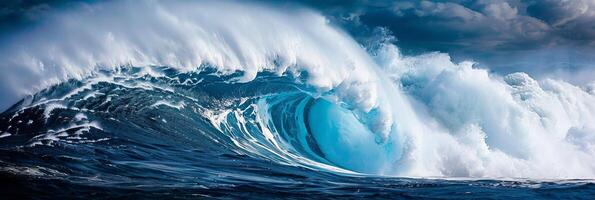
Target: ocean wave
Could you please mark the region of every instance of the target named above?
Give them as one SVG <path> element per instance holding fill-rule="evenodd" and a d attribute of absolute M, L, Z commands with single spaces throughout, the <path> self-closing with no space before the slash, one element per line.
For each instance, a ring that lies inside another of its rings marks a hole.
<path fill-rule="evenodd" d="M 133 168 L 142 160 L 150 157 L 171 164 L 141 162 L 147 166 L 167 172 L 180 173 L 199 159 L 203 166 L 220 166 L 205 158 L 188 158 L 183 152 L 193 148 L 212 156 L 246 155 L 258 161 L 341 174 L 367 174 L 408 177 L 541 178 L 595 178 L 595 126 L 595 94 L 590 86 L 581 87 L 556 79 L 535 80 L 523 72 L 502 76 L 474 66 L 473 62 L 454 63 L 447 54 L 432 53 L 416 56 L 403 56 L 395 45 L 380 39 L 372 46 L 362 46 L 319 14 L 307 9 L 293 10 L 250 3 L 228 2 L 145 2 L 119 1 L 94 4 L 90 7 L 55 14 L 39 26 L 26 33 L 13 36 L 2 44 L 2 82 L 10 87 L 0 90 L 4 107 L 23 99 L 0 115 L 1 148 L 23 151 L 41 151 L 56 155 L 64 153 L 93 161 L 65 167 L 64 171 L 93 168 L 103 181 L 122 182 L 118 168 Z M 72 175 L 88 178 L 94 177 L 83 173 Z"/>

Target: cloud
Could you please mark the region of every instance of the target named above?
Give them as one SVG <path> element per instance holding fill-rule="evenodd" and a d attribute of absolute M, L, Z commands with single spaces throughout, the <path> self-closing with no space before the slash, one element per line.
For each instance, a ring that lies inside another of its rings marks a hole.
<path fill-rule="evenodd" d="M 556 0 L 558 1 L 550 0 L 544 0 L 531 4 L 527 9 L 529 14 L 550 24 L 554 28 L 558 35 L 569 41 L 575 41 L 592 46 L 595 46 L 595 26 L 593 23 L 595 20 L 595 1 L 587 0 Z"/>
<path fill-rule="evenodd" d="M 534 76 L 552 71 L 569 70 L 569 73 L 577 73 L 586 68 L 595 68 L 591 54 L 595 54 L 595 1 L 588 0 L 432 0 L 376 1 L 372 4 L 364 0 L 352 0 L 346 4 L 330 1 L 321 6 L 312 1 L 304 2 L 309 6 L 322 11 L 332 20 L 348 29 L 356 36 L 362 32 L 371 34 L 374 27 L 386 27 L 397 39 L 397 44 L 404 53 L 415 54 L 431 51 L 448 52 L 455 60 L 471 59 L 495 71 L 505 73 L 517 70 L 531 71 Z"/>
<path fill-rule="evenodd" d="M 463 47 L 478 49 L 490 49 L 531 48 L 542 47 L 551 36 L 551 27 L 541 20 L 528 16 L 520 14 L 519 8 L 506 2 L 492 1 L 488 3 L 477 1 L 468 4 L 448 2 L 416 1 L 408 1 L 394 4 L 390 9 L 369 12 L 365 15 L 360 15 L 360 20 L 367 24 L 390 27 L 399 39 L 414 42 L 434 41 L 438 45 L 443 44 L 458 48 Z"/>
<path fill-rule="evenodd" d="M 9 0 L 5 1 L 0 1 L 0 35 L 4 34 L 7 32 L 27 26 L 45 18 L 49 12 L 49 11 L 65 7 L 81 5 L 93 1 L 91 0 L 71 0 L 73 1 L 65 0 Z"/>
<path fill-rule="evenodd" d="M 592 11 L 590 10 L 590 6 L 594 5 L 593 1 L 579 0 L 543 0 L 531 4 L 528 8 L 528 12 L 533 16 L 540 19 L 545 21 L 554 26 L 560 26 L 577 19 L 581 17 L 592 15 Z"/>
<path fill-rule="evenodd" d="M 488 5 L 484 7 L 484 12 L 486 15 L 495 19 L 506 20 L 514 19 L 514 18 L 518 17 L 518 12 L 517 8 L 513 7 L 509 4 L 505 2 L 498 2 L 500 3 L 488 4 Z"/>

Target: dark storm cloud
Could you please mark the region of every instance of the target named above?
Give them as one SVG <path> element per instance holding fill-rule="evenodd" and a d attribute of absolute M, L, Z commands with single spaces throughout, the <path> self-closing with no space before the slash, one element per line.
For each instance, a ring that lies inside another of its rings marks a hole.
<path fill-rule="evenodd" d="M 0 25 L 4 27 L 12 25 L 20 22 L 34 20 L 38 18 L 41 14 L 48 11 L 51 7 L 52 1 L 32 1 L 17 0 L 13 1 L 0 1 Z"/>
<path fill-rule="evenodd" d="M 594 30 L 595 10 L 595 1 L 589 0 L 542 0 L 538 1 L 470 0 L 446 1 L 427 1 L 407 0 L 409 1 L 385 2 L 349 1 L 347 5 L 339 3 L 334 4 L 327 2 L 321 5 L 309 1 L 305 4 L 315 7 L 319 6 L 323 11 L 334 17 L 340 16 L 339 20 L 348 23 L 363 24 L 367 26 L 377 26 L 388 27 L 402 42 L 421 43 L 426 43 L 431 46 L 440 46 L 467 47 L 509 50 L 514 49 L 526 49 L 547 47 L 553 45 L 567 45 L 576 40 L 587 41 L 590 46 L 595 38 Z"/>
<path fill-rule="evenodd" d="M 407 2 L 399 2 L 384 10 L 375 11 L 363 14 L 359 16 L 361 23 L 373 26 L 384 26 L 392 30 L 403 44 L 412 48 L 416 46 L 433 48 L 437 50 L 448 51 L 455 48 L 488 49 L 514 49 L 521 46 L 525 47 L 535 45 L 542 45 L 541 41 L 549 37 L 550 27 L 546 24 L 539 20 L 519 14 L 518 10 L 506 2 L 483 4 L 475 3 L 473 7 L 451 2 L 409 1 Z"/>
<path fill-rule="evenodd" d="M 52 0 L 0 0 L 0 35 L 10 31 L 14 31 L 42 20 L 46 16 L 49 11 L 66 7 L 83 4 L 87 2 L 91 2 L 92 0 Z"/>
<path fill-rule="evenodd" d="M 397 43 L 404 52 L 414 54 L 430 51 L 438 51 L 450 53 L 455 60 L 469 59 L 474 60 L 495 70 L 505 73 L 518 70 L 539 73 L 560 70 L 572 70 L 595 69 L 593 54 L 595 54 L 595 0 L 460 0 L 446 1 L 442 0 L 426 1 L 413 0 L 395 1 L 376 1 L 355 0 L 346 2 L 326 2 L 322 4 L 312 1 L 302 1 L 307 5 L 320 10 L 333 20 L 356 33 L 361 30 L 371 29 L 375 27 L 387 27 L 398 40 Z"/>
<path fill-rule="evenodd" d="M 558 34 L 566 39 L 570 40 L 586 42 L 590 45 L 594 45 L 593 41 L 595 40 L 595 1 L 591 0 L 554 1 L 552 0 L 544 0 L 533 4 L 527 8 L 528 14 L 549 23 Z"/>

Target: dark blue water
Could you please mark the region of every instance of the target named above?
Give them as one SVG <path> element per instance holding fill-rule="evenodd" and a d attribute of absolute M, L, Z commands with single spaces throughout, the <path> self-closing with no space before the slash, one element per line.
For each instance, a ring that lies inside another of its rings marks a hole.
<path fill-rule="evenodd" d="M 367 175 L 349 172 L 349 166 L 338 161 L 326 152 L 309 116 L 318 109 L 324 100 L 311 96 L 310 89 L 295 81 L 308 77 L 275 76 L 263 73 L 249 83 L 228 82 L 238 75 L 221 76 L 208 71 L 180 73 L 170 69 L 154 67 L 164 76 L 154 76 L 144 73 L 143 68 L 123 67 L 120 71 L 99 73 L 82 80 L 73 80 L 51 87 L 24 99 L 0 115 L 0 172 L 1 182 L 0 193 L 3 198 L 155 198 L 301 199 L 406 198 L 458 199 L 462 198 L 489 199 L 564 198 L 591 199 L 595 197 L 595 184 L 590 180 L 472 180 L 418 179 Z"/>

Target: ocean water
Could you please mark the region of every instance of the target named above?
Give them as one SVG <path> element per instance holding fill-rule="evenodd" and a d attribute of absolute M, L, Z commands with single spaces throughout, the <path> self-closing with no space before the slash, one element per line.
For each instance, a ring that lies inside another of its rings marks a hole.
<path fill-rule="evenodd" d="M 240 4 L 236 2 L 142 2 L 120 1 L 100 3 L 92 9 L 59 12 L 37 27 L 2 41 L 2 99 L 5 110 L 0 116 L 0 192 L 4 197 L 65 198 L 229 198 L 277 199 L 410 198 L 494 199 L 559 198 L 592 199 L 595 195 L 595 87 L 574 85 L 557 79 L 536 80 L 522 72 L 505 75 L 493 74 L 468 62 L 454 63 L 447 54 L 432 53 L 416 56 L 402 56 L 397 47 L 381 35 L 369 44 L 361 44 L 314 11 L 274 9 L 264 5 Z M 215 12 L 224 7 L 231 13 Z"/>
<path fill-rule="evenodd" d="M 49 196 L 59 198 L 81 197 L 114 198 L 130 196 L 152 198 L 192 198 L 196 197 L 253 198 L 492 198 L 580 198 L 595 195 L 595 184 L 589 180 L 482 179 L 433 177 L 425 178 L 401 178 L 356 173 L 338 168 L 330 161 L 313 132 L 307 115 L 321 108 L 319 99 L 314 98 L 293 83 L 290 78 L 264 74 L 249 83 L 226 83 L 227 78 L 205 73 L 179 73 L 166 68 L 154 68 L 166 75 L 158 78 L 140 74 L 140 68 L 126 67 L 116 74 L 105 73 L 78 81 L 68 81 L 49 88 L 23 100 L 0 116 L 0 128 L 4 133 L 0 153 L 3 185 L 2 194 L 26 197 Z"/>

